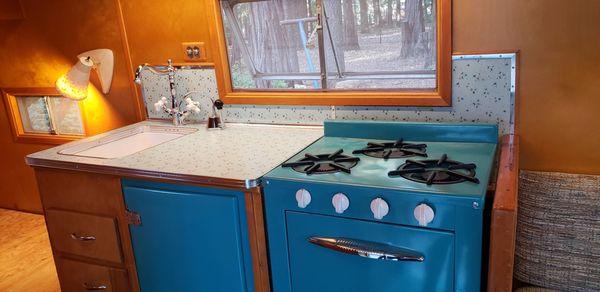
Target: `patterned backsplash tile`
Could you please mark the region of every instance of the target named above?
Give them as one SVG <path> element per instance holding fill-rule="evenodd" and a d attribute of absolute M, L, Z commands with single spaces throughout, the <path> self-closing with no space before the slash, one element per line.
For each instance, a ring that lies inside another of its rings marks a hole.
<path fill-rule="evenodd" d="M 462 55 L 453 57 L 453 72 L 452 107 L 361 107 L 339 106 L 334 107 L 318 106 L 274 106 L 252 105 L 226 105 L 224 109 L 224 117 L 227 122 L 293 124 L 321 125 L 325 119 L 355 119 L 437 122 L 489 123 L 497 123 L 501 134 L 513 133 L 514 126 L 515 61 L 515 54 L 497 54 L 495 55 Z M 200 69 L 183 69 L 179 71 L 176 80 L 178 97 L 189 91 L 196 91 L 191 97 L 200 102 L 201 112 L 190 118 L 194 120 L 205 120 L 209 113 L 211 100 L 218 98 L 215 71 L 210 67 Z M 162 96 L 168 96 L 169 88 L 167 77 L 153 75 L 147 71 L 142 74 L 143 93 L 150 118 L 169 118 L 163 113 L 155 113 L 153 104 Z"/>

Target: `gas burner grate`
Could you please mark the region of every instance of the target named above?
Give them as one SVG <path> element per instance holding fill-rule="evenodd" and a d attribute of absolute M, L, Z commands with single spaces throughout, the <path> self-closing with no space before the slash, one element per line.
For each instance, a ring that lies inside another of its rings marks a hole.
<path fill-rule="evenodd" d="M 408 160 L 397 169 L 388 173 L 388 177 L 395 177 L 400 176 L 413 181 L 428 184 L 426 185 L 437 184 L 450 184 L 468 181 L 479 184 L 479 180 L 475 176 L 475 171 L 476 165 L 472 163 L 464 164 L 453 160 L 449 160 L 446 154 L 444 154 L 437 160 L 422 160 L 418 161 L 412 160 Z"/>
<path fill-rule="evenodd" d="M 357 165 L 360 158 L 343 155 L 343 150 L 340 149 L 335 152 L 330 154 L 324 154 L 314 155 L 306 153 L 304 158 L 298 161 L 286 163 L 282 164 L 282 167 L 292 167 L 295 171 L 309 175 L 314 174 L 334 173 L 342 171 L 342 172 L 351 173 L 351 168 Z"/>
<path fill-rule="evenodd" d="M 372 142 L 367 143 L 367 147 L 362 149 L 352 151 L 353 154 L 363 154 L 371 157 L 387 159 L 390 158 L 404 158 L 408 157 L 417 156 L 427 157 L 427 154 L 425 153 L 427 145 L 425 144 L 415 144 L 407 143 L 403 142 L 403 139 L 393 142 L 378 143 Z"/>

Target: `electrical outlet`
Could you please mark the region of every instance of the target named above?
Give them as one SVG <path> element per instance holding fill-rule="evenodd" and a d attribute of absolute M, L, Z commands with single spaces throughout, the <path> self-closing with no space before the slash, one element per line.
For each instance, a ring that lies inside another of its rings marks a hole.
<path fill-rule="evenodd" d="M 184 60 L 194 62 L 201 61 L 206 61 L 206 51 L 205 47 L 204 42 L 183 42 L 181 43 L 184 56 Z"/>

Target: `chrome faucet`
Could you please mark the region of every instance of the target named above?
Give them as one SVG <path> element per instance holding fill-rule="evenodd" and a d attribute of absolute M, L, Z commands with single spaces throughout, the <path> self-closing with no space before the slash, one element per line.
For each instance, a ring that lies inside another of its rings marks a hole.
<path fill-rule="evenodd" d="M 152 66 L 146 63 L 137 67 L 134 82 L 141 85 L 141 75 L 142 71 L 147 70 L 156 75 L 168 75 L 169 83 L 170 103 L 171 103 L 170 107 L 166 106 L 169 101 L 165 95 L 159 99 L 159 101 L 154 104 L 155 110 L 158 112 L 162 110 L 170 115 L 173 119 L 173 125 L 178 126 L 183 125 L 186 117 L 193 112 L 198 113 L 200 112 L 199 103 L 192 100 L 189 96 L 194 93 L 198 93 L 195 91 L 191 91 L 186 93 L 178 103 L 176 100 L 176 93 L 175 75 L 177 70 L 173 65 L 171 59 L 168 59 L 166 68 L 162 68 L 165 66 Z M 187 104 L 183 110 L 181 107 L 184 101 Z"/>

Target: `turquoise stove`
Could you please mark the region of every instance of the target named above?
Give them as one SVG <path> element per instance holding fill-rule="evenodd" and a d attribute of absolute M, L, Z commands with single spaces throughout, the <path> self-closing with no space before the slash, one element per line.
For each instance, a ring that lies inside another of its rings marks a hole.
<path fill-rule="evenodd" d="M 486 192 L 496 153 L 498 131 L 496 125 L 478 125 L 353 121 L 326 121 L 324 136 L 263 177 L 264 199 L 273 291 L 277 292 L 350 291 L 428 291 L 481 291 L 481 273 L 483 213 Z"/>

